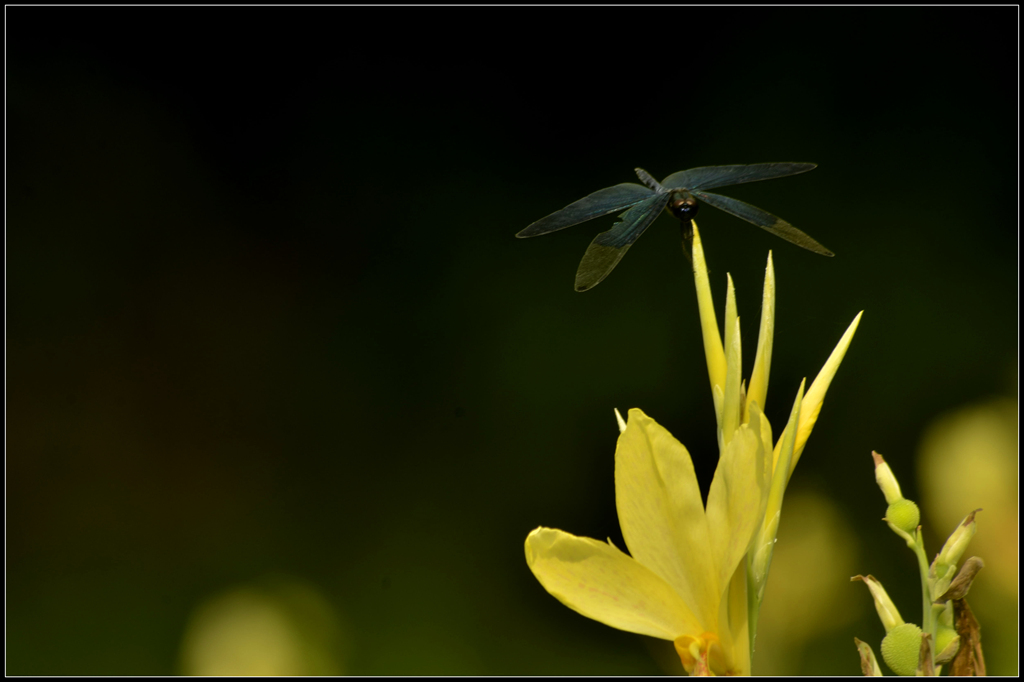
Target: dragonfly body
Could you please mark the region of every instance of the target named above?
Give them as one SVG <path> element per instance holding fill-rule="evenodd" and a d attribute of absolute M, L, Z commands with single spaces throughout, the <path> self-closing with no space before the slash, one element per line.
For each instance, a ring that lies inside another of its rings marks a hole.
<path fill-rule="evenodd" d="M 707 189 L 794 175 L 812 170 L 817 164 L 805 163 L 768 163 L 760 164 L 699 167 L 671 174 L 660 183 L 641 168 L 634 169 L 644 185 L 624 183 L 597 191 L 533 223 L 515 236 L 522 238 L 542 235 L 613 213 L 621 219 L 610 229 L 597 235 L 584 255 L 577 273 L 575 287 L 578 292 L 590 289 L 604 279 L 618 263 L 629 248 L 664 209 L 683 222 L 684 235 L 689 233 L 691 220 L 695 217 L 701 201 L 756 225 L 790 242 L 819 254 L 829 256 L 835 255 L 810 237 L 787 222 L 761 209 L 729 197 L 710 193 Z"/>

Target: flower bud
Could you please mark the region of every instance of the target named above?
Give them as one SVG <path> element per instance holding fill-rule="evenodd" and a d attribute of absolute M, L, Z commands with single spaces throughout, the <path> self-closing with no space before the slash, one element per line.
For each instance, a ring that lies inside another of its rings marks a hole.
<path fill-rule="evenodd" d="M 871 575 L 865 576 L 858 575 L 851 578 L 851 581 L 858 580 L 862 581 L 868 586 L 874 601 L 877 612 L 887 633 L 891 631 L 895 628 L 904 624 L 904 622 L 897 609 L 880 582 Z"/>
<path fill-rule="evenodd" d="M 935 560 L 937 564 L 952 565 L 957 564 L 977 529 L 977 525 L 974 519 L 975 514 L 982 509 L 976 509 L 966 517 L 948 539 L 943 548 Z"/>
<path fill-rule="evenodd" d="M 873 451 L 872 454 L 875 464 L 875 471 L 876 481 L 883 493 L 887 502 L 891 504 L 903 498 L 899 485 L 891 469 L 884 460 L 881 455 Z"/>
<path fill-rule="evenodd" d="M 948 539 L 941 551 L 937 554 L 930 567 L 929 578 L 933 597 L 937 597 L 946 592 L 956 575 L 957 564 L 965 551 L 977 528 L 974 516 L 980 509 L 971 512 L 961 523 Z"/>

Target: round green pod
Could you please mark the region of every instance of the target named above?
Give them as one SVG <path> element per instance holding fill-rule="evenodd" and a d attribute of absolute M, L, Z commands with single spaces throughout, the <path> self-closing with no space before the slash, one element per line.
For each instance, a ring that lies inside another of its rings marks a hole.
<path fill-rule="evenodd" d="M 903 676 L 914 676 L 917 670 L 921 645 L 921 628 L 914 623 L 905 623 L 892 629 L 881 642 L 881 651 L 883 658 L 890 669 L 897 674 Z"/>
<path fill-rule="evenodd" d="M 916 529 L 920 522 L 920 511 L 917 505 L 912 500 L 906 499 L 900 499 L 889 505 L 886 512 L 886 519 L 891 523 L 907 533 L 911 533 Z"/>

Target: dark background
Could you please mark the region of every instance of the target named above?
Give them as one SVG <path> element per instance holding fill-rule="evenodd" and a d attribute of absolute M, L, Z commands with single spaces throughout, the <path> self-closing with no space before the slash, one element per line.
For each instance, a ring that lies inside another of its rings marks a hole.
<path fill-rule="evenodd" d="M 1017 395 L 1017 8 L 247 8 L 10 8 L 7 12 L 7 673 L 20 674 L 175 674 L 189 615 L 211 595 L 278 575 L 314 589 L 340 624 L 332 651 L 340 671 L 356 674 L 657 674 L 662 669 L 642 639 L 582 618 L 548 596 L 525 567 L 523 540 L 539 524 L 621 543 L 613 503 L 614 408 L 642 407 L 693 452 L 706 491 L 715 461 L 714 419 L 692 285 L 673 220 L 661 217 L 604 283 L 580 295 L 571 286 L 580 256 L 608 218 L 539 239 L 514 240 L 525 225 L 594 190 L 634 179 L 634 165 L 659 177 L 697 165 L 811 160 L 820 167 L 808 175 L 722 190 L 786 218 L 838 254 L 823 259 L 709 207 L 699 217 L 719 310 L 727 271 L 736 280 L 748 370 L 752 362 L 766 253 L 773 250 L 778 282 L 775 352 L 767 415 L 779 433 L 801 378 L 812 379 L 857 311 L 866 313 L 792 483 L 812 486 L 848 518 L 864 551 L 854 572 L 888 575 L 890 592 L 915 594 L 914 564 L 878 520 L 884 511 L 867 457 L 873 448 L 887 454 L 909 497 L 916 494 L 913 459 L 922 430 L 938 413 L 995 395 Z M 882 631 L 865 594 L 857 617 L 780 673 L 859 674 L 853 635 L 878 645 Z M 935 552 L 949 529 L 937 529 L 928 546 Z"/>

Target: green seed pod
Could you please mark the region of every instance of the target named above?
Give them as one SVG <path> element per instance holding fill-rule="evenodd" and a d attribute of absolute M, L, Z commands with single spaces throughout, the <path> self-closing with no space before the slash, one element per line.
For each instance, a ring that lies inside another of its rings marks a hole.
<path fill-rule="evenodd" d="M 913 501 L 906 499 L 899 499 L 888 506 L 886 513 L 886 520 L 907 533 L 912 533 L 916 529 L 920 522 L 920 512 L 918 506 Z"/>
<path fill-rule="evenodd" d="M 881 642 L 881 650 L 882 656 L 889 668 L 898 675 L 905 676 L 915 676 L 918 667 L 921 644 L 921 628 L 914 623 L 905 623 L 892 629 Z"/>

